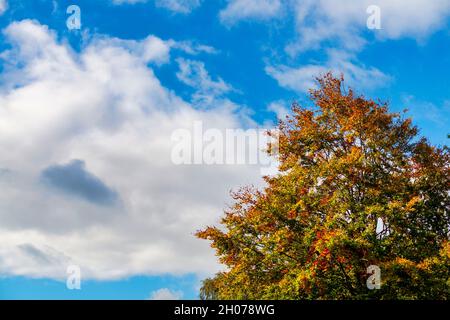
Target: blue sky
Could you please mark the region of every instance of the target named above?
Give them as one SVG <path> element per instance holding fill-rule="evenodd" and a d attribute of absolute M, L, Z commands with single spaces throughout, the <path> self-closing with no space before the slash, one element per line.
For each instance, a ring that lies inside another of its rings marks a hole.
<path fill-rule="evenodd" d="M 215 223 L 228 202 L 228 191 L 241 185 L 262 185 L 258 169 L 253 166 L 174 167 L 168 156 L 171 132 L 200 120 L 210 129 L 272 127 L 278 116 L 286 113 L 292 100 L 308 104 L 306 93 L 314 76 L 327 70 L 344 73 L 349 85 L 368 96 L 389 101 L 392 112 L 407 109 L 422 133 L 435 144 L 448 144 L 450 105 L 448 73 L 450 69 L 450 0 L 355 1 L 319 0 L 144 0 L 140 1 L 86 0 L 9 0 L 0 2 L 0 112 L 0 147 L 12 151 L 0 158 L 0 298 L 50 299 L 55 298 L 146 299 L 158 293 L 180 298 L 196 299 L 200 280 L 220 269 L 208 245 L 194 238 L 193 233 L 204 225 Z M 69 264 L 82 265 L 83 279 L 81 291 L 66 290 L 65 267 Z M 81 8 L 81 30 L 69 30 L 66 25 L 68 6 L 75 4 Z M 374 4 L 380 8 L 381 29 L 368 29 L 366 8 Z"/>

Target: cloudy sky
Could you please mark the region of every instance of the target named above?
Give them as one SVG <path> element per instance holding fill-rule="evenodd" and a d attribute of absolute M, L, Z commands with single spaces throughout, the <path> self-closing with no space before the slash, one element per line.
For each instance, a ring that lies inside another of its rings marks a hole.
<path fill-rule="evenodd" d="M 220 269 L 208 244 L 192 235 L 203 226 L 216 223 L 229 202 L 229 191 L 245 185 L 262 186 L 260 168 L 255 165 L 175 165 L 171 159 L 172 133 L 201 121 L 205 128 L 227 129 L 270 128 L 287 112 L 293 100 L 308 104 L 306 92 L 314 85 L 313 77 L 328 70 L 344 73 L 348 84 L 369 96 L 389 101 L 393 112 L 407 109 L 422 133 L 435 144 L 445 144 L 450 120 L 450 103 L 448 73 L 450 69 L 450 0 L 69 0 L 0 0 L 0 200 L 0 299 L 21 298 L 196 299 L 200 280 Z M 67 290 L 66 285 L 66 268 L 71 265 L 80 266 L 82 273 L 82 290 Z M 69 16 L 66 11 L 71 4 L 81 8 L 81 30 L 69 30 L 66 23 Z M 367 7 L 377 5 L 381 10 L 381 29 L 367 29 Z"/>

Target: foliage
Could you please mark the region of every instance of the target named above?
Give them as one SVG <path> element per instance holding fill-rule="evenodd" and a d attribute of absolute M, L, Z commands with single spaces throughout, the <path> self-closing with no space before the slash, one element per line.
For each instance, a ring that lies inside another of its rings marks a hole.
<path fill-rule="evenodd" d="M 389 113 L 387 104 L 367 99 L 346 88 L 342 79 L 329 74 L 317 79 L 318 88 L 310 92 L 313 107 L 303 107 L 294 103 L 291 116 L 280 122 L 279 175 L 265 178 L 268 186 L 262 191 L 247 187 L 233 194 L 235 202 L 226 212 L 221 222 L 222 227 L 209 227 L 197 233 L 198 237 L 209 240 L 227 270 L 205 281 L 202 298 L 207 299 L 446 299 L 450 297 L 450 276 L 449 149 L 431 146 L 426 139 L 418 137 L 418 131 L 410 119 L 404 119 L 400 114 Z M 369 290 L 366 285 L 368 265 L 378 265 L 381 269 L 381 289 Z M 377 231 L 378 222 L 383 221 L 381 229 Z"/>

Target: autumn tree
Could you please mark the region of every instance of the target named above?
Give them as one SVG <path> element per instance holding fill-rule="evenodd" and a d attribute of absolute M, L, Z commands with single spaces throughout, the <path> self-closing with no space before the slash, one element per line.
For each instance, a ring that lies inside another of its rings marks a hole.
<path fill-rule="evenodd" d="M 450 275 L 449 148 L 432 146 L 425 138 L 419 137 L 417 128 L 400 114 L 389 112 L 387 104 L 364 98 L 345 86 L 342 78 L 328 74 L 317 79 L 318 88 L 310 91 L 312 106 L 306 108 L 294 103 L 291 116 L 280 122 L 279 175 L 264 178 L 267 184 L 264 191 L 246 187 L 233 194 L 235 202 L 224 214 L 221 227 L 209 227 L 197 234 L 200 238 L 210 240 L 220 260 L 226 267 L 225 271 L 205 281 L 202 290 L 202 299 L 446 299 L 450 297 Z M 367 268 L 372 265 L 378 266 L 381 271 L 381 289 L 369 290 L 367 286 Z"/>

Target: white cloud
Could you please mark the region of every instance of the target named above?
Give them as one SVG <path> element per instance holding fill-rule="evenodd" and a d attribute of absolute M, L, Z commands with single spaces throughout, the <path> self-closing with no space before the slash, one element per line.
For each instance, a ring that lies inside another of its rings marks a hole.
<path fill-rule="evenodd" d="M 299 92 L 306 93 L 310 89 L 315 87 L 315 78 L 319 75 L 331 71 L 337 75 L 344 74 L 347 83 L 354 87 L 361 89 L 372 89 L 389 85 L 392 80 L 390 76 L 385 74 L 381 71 L 373 67 L 367 67 L 357 61 L 355 56 L 344 51 L 334 50 L 328 50 L 328 56 L 327 61 L 323 64 L 309 64 L 298 67 L 291 67 L 283 65 L 275 66 L 266 66 L 266 73 L 276 79 L 280 86 Z"/>
<path fill-rule="evenodd" d="M 158 7 L 163 8 L 171 11 L 177 13 L 187 14 L 196 8 L 200 6 L 203 0 L 153 0 L 157 8 Z M 125 4 L 123 3 L 133 4 L 147 2 L 150 0 L 112 0 L 114 4 Z"/>
<path fill-rule="evenodd" d="M 212 273 L 219 267 L 206 241 L 197 240 L 193 235 L 197 229 L 217 222 L 227 201 L 229 190 L 238 186 L 261 182 L 258 166 L 176 166 L 171 163 L 172 133 L 177 128 L 190 128 L 194 121 L 202 120 L 205 128 L 236 128 L 245 125 L 232 104 L 225 99 L 215 101 L 215 106 L 207 110 L 197 110 L 162 85 L 148 64 L 166 61 L 168 54 L 164 41 L 151 36 L 138 42 L 96 37 L 90 40 L 78 54 L 64 42 L 59 42 L 52 31 L 36 22 L 27 20 L 11 24 L 5 31 L 5 40 L 13 47 L 0 55 L 8 64 L 2 75 L 0 90 L 0 147 L 8 152 L 2 154 L 0 164 L 0 274 L 60 278 L 66 277 L 66 265 L 80 265 L 83 278 L 109 279 L 138 274 L 159 274 Z M 116 192 L 120 199 L 120 204 L 107 206 L 56 193 L 39 179 L 48 166 L 63 166 L 76 159 L 83 161 L 85 172 Z M 159 54 L 142 54 L 147 46 L 154 47 Z M 220 91 L 218 81 L 211 82 Z"/>
<path fill-rule="evenodd" d="M 367 20 L 369 16 L 366 11 L 370 5 L 378 5 L 381 10 L 381 30 L 373 30 L 375 36 L 381 39 L 395 39 L 406 37 L 421 39 L 443 27 L 450 14 L 450 0 L 438 0 L 434 1 L 422 0 L 347 0 L 340 1 L 330 0 L 299 0 L 290 2 L 294 6 L 298 35 L 298 39 L 287 48 L 291 53 L 319 47 L 326 41 L 337 40 L 347 49 L 358 50 L 364 45 L 365 41 L 362 36 L 363 33 L 369 31 L 366 26 Z"/>
<path fill-rule="evenodd" d="M 254 19 L 263 20 L 275 17 L 281 12 L 282 5 L 281 0 L 229 0 L 227 5 L 225 9 L 220 12 L 220 18 L 223 23 L 228 24 L 232 24 L 241 21 L 249 19 Z"/>
<path fill-rule="evenodd" d="M 111 1 L 115 4 L 127 4 L 125 3 L 132 4 L 146 2 L 149 0 L 113 0 Z"/>
<path fill-rule="evenodd" d="M 267 108 L 267 110 L 272 112 L 276 114 L 277 118 L 280 120 L 284 120 L 289 113 L 290 113 L 290 109 L 289 106 L 287 106 L 285 102 L 281 101 L 277 101 L 270 103 Z"/>
<path fill-rule="evenodd" d="M 207 45 L 201 44 L 196 43 L 192 41 L 180 41 L 176 42 L 174 40 L 171 44 L 173 49 L 177 49 L 182 51 L 190 55 L 198 55 L 203 53 L 206 54 L 216 54 L 220 52 L 215 48 Z"/>
<path fill-rule="evenodd" d="M 270 18 L 281 18 L 286 13 L 293 13 L 298 37 L 287 46 L 287 51 L 292 55 L 311 49 L 318 49 L 330 41 L 335 41 L 335 46 L 340 45 L 347 50 L 360 50 L 365 44 L 364 33 L 370 31 L 379 39 L 395 39 L 406 37 L 422 40 L 434 32 L 444 27 L 450 16 L 450 0 L 436 0 L 432 1 L 426 0 L 228 0 L 227 6 L 220 13 L 221 21 L 225 24 L 231 24 L 249 19 L 263 20 Z M 370 5 L 375 5 L 381 8 L 381 30 L 367 30 L 367 24 L 368 15 L 367 10 Z"/>
<path fill-rule="evenodd" d="M 2 14 L 6 11 L 8 4 L 7 6 L 7 1 L 5 0 L 0 0 L 0 15 Z"/>
<path fill-rule="evenodd" d="M 181 299 L 183 295 L 181 291 L 170 291 L 172 290 L 165 288 L 163 288 L 156 291 L 152 292 L 150 296 L 150 300 L 179 300 Z"/>
<path fill-rule="evenodd" d="M 324 66 L 316 65 L 309 65 L 303 66 L 296 68 L 295 68 L 282 65 L 278 66 L 266 66 L 266 73 L 276 79 L 279 85 L 286 88 L 299 92 L 306 92 L 315 86 L 315 77 L 321 74 L 326 72 L 327 70 Z"/>
<path fill-rule="evenodd" d="M 113 47 L 127 50 L 136 57 L 140 59 L 142 62 L 147 63 L 163 64 L 168 62 L 170 58 L 170 52 L 173 46 L 177 44 L 177 42 L 172 40 L 164 41 L 157 37 L 151 35 L 140 41 L 132 40 L 125 40 L 114 38 L 98 36 L 92 40 L 97 48 L 108 47 Z"/>
<path fill-rule="evenodd" d="M 365 88 L 373 88 L 386 85 L 391 80 L 389 76 L 374 67 L 364 65 L 358 61 L 357 54 L 363 50 L 372 38 L 367 35 L 374 34 L 373 39 L 380 41 L 408 37 L 421 41 L 434 32 L 444 27 L 450 16 L 450 1 L 446 0 L 429 1 L 425 0 L 341 0 L 284 0 L 274 1 L 230 0 L 227 6 L 220 14 L 221 20 L 226 24 L 230 24 L 247 19 L 283 18 L 286 13 L 293 13 L 295 23 L 296 35 L 285 48 L 292 59 L 302 52 L 312 50 L 325 50 L 328 59 L 321 62 L 308 63 L 293 67 L 280 64 L 269 64 L 266 68 L 266 72 L 276 79 L 280 85 L 298 92 L 305 92 L 314 85 L 314 79 L 318 74 L 331 70 L 344 73 L 349 83 Z M 381 10 L 381 30 L 368 30 L 367 25 L 368 15 L 367 8 L 372 5 L 378 5 Z"/>
<path fill-rule="evenodd" d="M 202 1 L 200 0 L 155 0 L 156 6 L 168 9 L 174 12 L 186 14 L 191 12 L 194 9 L 200 6 Z"/>
<path fill-rule="evenodd" d="M 404 106 L 408 109 L 410 115 L 416 120 L 421 122 L 425 122 L 434 127 L 439 127 L 445 130 L 450 120 L 450 101 L 446 101 L 441 105 L 437 106 L 436 104 L 426 101 L 423 101 L 412 95 L 404 95 L 402 98 L 402 102 Z"/>
<path fill-rule="evenodd" d="M 205 106 L 210 106 L 214 100 L 221 97 L 225 94 L 232 90 L 232 87 L 220 78 L 213 80 L 206 69 L 203 62 L 183 59 L 182 57 L 177 60 L 179 66 L 179 70 L 177 73 L 177 77 L 180 81 L 196 90 L 193 96 L 193 102 Z"/>
<path fill-rule="evenodd" d="M 157 37 L 151 35 L 140 41 L 132 40 L 124 40 L 116 38 L 104 37 L 98 37 L 94 39 L 99 45 L 103 42 L 110 46 L 113 45 L 127 49 L 136 56 L 141 58 L 144 62 L 149 63 L 162 64 L 167 63 L 170 59 L 170 54 L 171 50 L 175 50 L 186 53 L 188 55 L 196 56 L 202 54 L 215 54 L 219 52 L 216 49 L 210 46 L 196 43 L 192 41 L 177 41 L 170 39 L 165 41 Z"/>
<path fill-rule="evenodd" d="M 141 44 L 140 51 L 141 49 L 141 55 L 145 61 L 151 62 L 152 61 L 163 63 L 168 61 L 170 48 L 165 42 L 158 38 L 153 36 L 148 36 Z"/>

